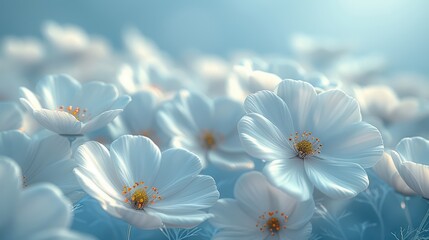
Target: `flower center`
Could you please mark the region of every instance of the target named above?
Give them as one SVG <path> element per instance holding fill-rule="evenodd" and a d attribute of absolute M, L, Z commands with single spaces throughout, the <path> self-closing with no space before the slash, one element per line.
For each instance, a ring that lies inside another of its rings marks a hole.
<path fill-rule="evenodd" d="M 59 106 L 58 109 L 59 111 L 63 111 L 68 113 L 75 117 L 78 121 L 81 121 L 85 119 L 87 114 L 87 109 L 85 109 L 81 110 L 80 107 L 75 107 L 74 109 L 71 105 L 67 107 L 61 106 Z"/>
<path fill-rule="evenodd" d="M 288 220 L 288 216 L 284 213 L 283 212 L 279 213 L 279 211 L 275 210 L 277 211 L 264 212 L 264 214 L 260 215 L 257 222 L 256 227 L 262 232 L 269 231 L 270 235 L 273 236 L 278 233 L 281 229 L 286 229 L 286 224 Z"/>
<path fill-rule="evenodd" d="M 207 131 L 203 133 L 202 138 L 204 146 L 208 149 L 213 149 L 216 145 L 216 140 L 213 134 L 212 133 Z"/>
<path fill-rule="evenodd" d="M 312 156 L 321 153 L 321 150 L 323 145 L 321 144 L 320 143 L 320 139 L 313 136 L 311 132 L 307 132 L 305 131 L 301 134 L 297 133 L 296 131 L 294 135 L 292 134 L 290 135 L 289 140 L 292 144 L 299 158 L 304 159 L 308 156 Z"/>
<path fill-rule="evenodd" d="M 123 189 L 122 194 L 126 196 L 125 201 L 124 199 L 125 202 L 130 204 L 131 207 L 137 210 L 143 210 L 145 206 L 149 204 L 153 204 L 156 202 L 154 201 L 162 200 L 162 198 L 159 194 L 158 189 L 154 187 L 150 188 L 148 186 L 144 186 L 144 182 L 137 182 L 131 187 L 124 186 Z"/>

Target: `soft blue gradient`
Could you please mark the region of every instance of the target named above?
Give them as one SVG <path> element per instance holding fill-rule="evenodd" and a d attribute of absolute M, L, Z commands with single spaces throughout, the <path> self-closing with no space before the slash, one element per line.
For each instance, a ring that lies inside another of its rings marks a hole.
<path fill-rule="evenodd" d="M 427 23 L 429 1 L 384 0 L 342 1 L 328 0 L 324 1 L 240 0 L 194 1 L 189 0 L 177 1 L 139 1 L 135 0 L 117 1 L 94 0 L 90 1 L 49 1 L 45 0 L 35 1 L 16 0 L 10 1 L 3 0 L 0 4 L 0 37 L 12 35 L 21 36 L 40 35 L 40 28 L 45 21 L 49 20 L 81 26 L 90 33 L 107 37 L 115 47 L 122 47 L 121 34 L 127 26 L 136 26 L 147 36 L 152 39 L 163 49 L 174 56 L 181 56 L 191 48 L 204 52 L 225 55 L 235 49 L 250 49 L 260 53 L 277 53 L 289 55 L 291 51 L 288 45 L 288 38 L 295 33 L 303 33 L 319 37 L 332 38 L 350 43 L 357 48 L 355 52 L 364 53 L 378 53 L 386 57 L 394 69 L 404 71 L 413 71 L 428 74 L 429 50 L 426 46 L 429 39 L 429 30 Z"/>

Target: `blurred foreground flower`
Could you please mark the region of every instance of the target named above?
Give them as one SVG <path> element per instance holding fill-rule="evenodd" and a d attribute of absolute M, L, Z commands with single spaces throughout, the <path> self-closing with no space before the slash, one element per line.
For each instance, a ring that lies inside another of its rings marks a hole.
<path fill-rule="evenodd" d="M 315 207 L 313 199 L 303 202 L 299 201 L 273 186 L 268 182 L 264 175 L 258 172 L 251 172 L 243 175 L 237 182 L 234 189 L 234 195 L 236 199 L 220 199 L 217 203 L 210 211 L 215 217 L 209 222 L 219 229 L 213 239 L 282 239 L 288 240 L 303 239 L 309 239 L 312 230 L 312 226 L 310 222 L 314 212 Z"/>
<path fill-rule="evenodd" d="M 66 196 L 70 198 L 71 201 L 76 202 L 83 196 L 83 192 L 80 187 L 72 171 L 75 166 L 74 162 L 71 158 L 72 153 L 69 141 L 65 138 L 57 135 L 53 135 L 40 139 L 30 139 L 27 135 L 17 131 L 6 131 L 0 133 L 0 155 L 6 156 L 14 160 L 19 165 L 22 170 L 23 176 L 23 186 L 26 187 L 38 183 L 48 182 L 54 184 L 61 189 Z"/>
<path fill-rule="evenodd" d="M 105 210 L 114 216 L 122 219 L 130 224 L 139 228 L 149 229 L 177 227 L 186 228 L 194 227 L 212 216 L 202 210 L 215 204 L 219 196 L 214 179 L 205 175 L 198 175 L 202 169 L 200 161 L 194 154 L 182 149 L 169 149 L 161 153 L 158 147 L 147 137 L 126 135 L 119 138 L 110 145 L 110 152 L 102 145 L 96 142 L 87 142 L 78 148 L 76 158 L 79 165 L 75 170 L 82 187 L 88 194 L 97 199 Z"/>
<path fill-rule="evenodd" d="M 21 88 L 21 102 L 39 123 L 41 125 L 47 129 L 62 135 L 82 135 L 86 133 L 100 128 L 106 125 L 121 113 L 123 109 L 130 101 L 130 97 L 125 95 L 118 98 L 118 92 L 115 86 L 101 82 L 92 82 L 81 85 L 77 80 L 65 75 L 52 75 L 44 79 L 37 84 L 35 91 L 37 95 L 26 88 Z"/>
<path fill-rule="evenodd" d="M 40 184 L 22 189 L 22 181 L 23 177 L 17 164 L 6 157 L 0 157 L 0 182 L 3 186 L 0 190 L 0 239 L 16 240 L 25 239 L 41 240 L 56 239 L 80 240 L 91 239 L 90 237 L 68 230 L 72 220 L 72 213 L 71 204 L 67 201 L 56 187 L 50 184 Z"/>
<path fill-rule="evenodd" d="M 301 81 L 283 80 L 278 86 L 275 93 L 268 91 L 261 91 L 248 97 L 244 104 L 247 115 L 242 118 L 238 125 L 241 140 L 244 147 L 249 154 L 260 159 L 268 161 L 263 171 L 271 182 L 293 196 L 303 200 L 311 198 L 314 186 L 322 192 L 332 198 L 343 198 L 352 197 L 367 188 L 369 181 L 364 168 L 369 168 L 376 164 L 383 154 L 383 144 L 379 131 L 374 127 L 361 121 L 361 116 L 357 102 L 340 90 L 332 90 L 317 94 L 314 88 L 309 84 Z"/>

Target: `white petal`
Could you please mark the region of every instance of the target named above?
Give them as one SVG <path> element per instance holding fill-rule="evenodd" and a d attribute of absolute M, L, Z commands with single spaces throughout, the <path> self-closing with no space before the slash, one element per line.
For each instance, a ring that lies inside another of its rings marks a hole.
<path fill-rule="evenodd" d="M 38 123 L 47 129 L 60 134 L 67 134 L 72 135 L 81 134 L 82 124 L 81 122 L 77 120 L 74 116 L 66 112 L 61 111 L 42 109 L 34 110 L 33 114 L 34 118 L 38 121 Z"/>
<path fill-rule="evenodd" d="M 171 140 L 171 146 L 177 148 L 183 148 L 197 155 L 201 162 L 203 168 L 207 167 L 207 160 L 208 162 L 207 155 L 207 150 L 201 146 L 201 144 L 194 139 L 192 138 L 187 138 L 184 136 L 179 136 L 181 137 L 176 137 Z"/>
<path fill-rule="evenodd" d="M 429 166 L 408 161 L 402 160 L 400 155 L 393 151 L 392 150 L 391 154 L 393 161 L 394 161 L 400 175 L 407 185 L 415 192 L 425 198 L 429 198 L 429 186 L 428 182 Z"/>
<path fill-rule="evenodd" d="M 190 228 L 194 227 L 198 225 L 204 221 L 212 217 L 212 215 L 202 211 L 195 211 L 191 213 L 169 214 L 165 214 L 157 212 L 156 215 L 161 218 L 162 221 L 167 228 Z"/>
<path fill-rule="evenodd" d="M 373 168 L 377 175 L 391 186 L 397 191 L 405 195 L 412 195 L 416 194 L 404 181 L 401 176 L 400 176 L 392 158 L 389 152 L 385 152 L 382 158 Z"/>
<path fill-rule="evenodd" d="M 106 125 L 114 120 L 123 110 L 121 109 L 117 109 L 115 110 L 111 110 L 104 112 L 97 116 L 89 120 L 88 122 L 84 123 L 81 132 L 84 133 L 90 132 L 106 126 Z"/>
<path fill-rule="evenodd" d="M 405 138 L 400 141 L 396 147 L 397 152 L 404 158 L 404 160 L 422 164 L 427 165 L 429 165 L 429 161 L 428 157 L 429 153 L 429 141 L 421 137 L 414 137 L 412 138 Z"/>
<path fill-rule="evenodd" d="M 218 167 L 228 170 L 236 170 L 253 169 L 254 167 L 254 163 L 250 156 L 243 152 L 244 153 L 227 152 L 219 150 L 213 150 L 208 152 L 208 155 L 209 161 Z"/>
<path fill-rule="evenodd" d="M 343 128 L 340 128 L 325 138 L 320 137 L 320 143 L 323 144 L 321 151 L 320 157 L 330 160 L 343 161 L 360 164 L 363 168 L 368 168 L 373 166 L 381 159 L 384 149 L 381 135 L 379 131 L 371 125 L 364 122 L 358 122 Z"/>
<path fill-rule="evenodd" d="M 259 114 L 263 116 L 276 126 L 285 136 L 289 136 L 290 134 L 294 134 L 294 123 L 292 120 L 291 114 L 288 107 L 284 101 L 271 91 L 264 90 L 266 91 L 260 91 L 247 97 L 244 104 L 247 113 L 255 113 Z"/>
<path fill-rule="evenodd" d="M 152 186 L 155 179 L 158 173 L 161 161 L 161 153 L 159 149 L 149 138 L 142 136 L 136 136 L 127 135 L 120 137 L 110 145 L 110 149 L 112 160 L 116 162 L 120 167 L 126 171 L 126 179 L 128 183 L 130 187 L 136 182 L 144 181 L 146 186 Z"/>
<path fill-rule="evenodd" d="M 40 184 L 40 185 L 27 188 L 23 191 L 19 201 L 19 210 L 15 216 L 15 226 L 19 226 L 17 240 L 21 237 L 25 238 L 35 233 L 40 231 L 58 228 L 68 228 L 72 220 L 71 204 L 64 197 L 59 189 L 49 184 Z M 31 204 L 29 204 L 29 199 L 31 199 Z M 33 217 L 37 215 L 37 218 Z"/>
<path fill-rule="evenodd" d="M 272 184 L 276 186 L 292 196 L 298 199 L 303 201 L 311 198 L 313 191 L 313 185 L 308 178 L 304 168 L 304 163 L 302 159 L 294 157 L 289 159 L 281 160 L 277 160 L 267 163 L 263 170 L 264 173 Z"/>
<path fill-rule="evenodd" d="M 219 193 L 217 190 L 215 182 L 213 178 L 209 176 L 203 175 L 195 176 L 192 181 L 182 189 L 176 189 L 179 190 L 167 197 L 162 199 L 149 206 L 148 207 L 162 213 L 176 215 L 182 213 L 190 213 L 195 212 L 200 209 L 209 208 L 215 204 L 219 197 Z M 183 184 L 178 183 L 179 186 Z"/>
<path fill-rule="evenodd" d="M 125 108 L 123 113 L 122 118 L 125 123 L 130 131 L 135 134 L 152 128 L 155 121 L 156 113 L 155 111 L 156 107 L 156 100 L 155 95 L 148 91 L 143 92 L 139 92 L 133 95 L 132 96 L 132 102 Z"/>
<path fill-rule="evenodd" d="M 217 145 L 218 148 L 223 151 L 231 152 L 235 152 L 239 153 L 240 152 L 244 152 L 244 150 L 241 144 L 241 143 L 238 131 L 236 128 L 235 131 L 225 138 L 221 138 L 221 139 Z"/>
<path fill-rule="evenodd" d="M 80 173 L 90 179 L 100 188 L 115 199 L 123 199 L 122 195 L 119 194 L 123 189 L 126 182 L 126 178 L 128 173 L 124 165 L 112 159 L 107 149 L 101 144 L 97 142 L 87 142 L 80 146 L 79 146 L 74 157 Z"/>
<path fill-rule="evenodd" d="M 30 161 L 31 163 L 29 167 L 23 170 L 23 174 L 28 177 L 32 176 L 37 176 L 37 174 L 45 168 L 57 162 L 66 158 L 70 158 L 72 153 L 70 147 L 70 143 L 68 139 L 55 134 L 38 140 L 33 140 L 27 156 L 27 161 Z M 33 179 L 29 179 L 30 181 Z"/>
<path fill-rule="evenodd" d="M 32 111 L 32 109 L 38 109 L 42 108 L 38 98 L 37 97 L 33 92 L 28 89 L 24 87 L 21 87 L 19 90 L 22 97 L 20 100 L 22 103 L 24 99 L 26 102 L 26 104 L 23 103 L 28 111 Z M 30 109 L 27 107 L 28 105 L 30 108 Z"/>
<path fill-rule="evenodd" d="M 21 111 L 15 103 L 11 102 L 0 102 L 0 111 L 2 115 L 1 119 L 0 120 L 0 131 L 4 131 L 13 129 L 17 129 L 21 127 L 23 119 L 22 113 Z"/>
<path fill-rule="evenodd" d="M 162 153 L 161 161 L 158 173 L 154 181 L 153 186 L 158 188 L 160 193 L 164 198 L 168 198 L 170 195 L 174 195 L 176 192 L 180 191 L 193 180 L 193 178 L 199 174 L 202 169 L 202 166 L 200 161 L 196 155 L 184 149 L 168 149 Z"/>
<path fill-rule="evenodd" d="M 105 111 L 110 110 L 110 107 L 113 103 L 118 97 L 118 91 L 116 87 L 112 84 L 108 84 L 103 82 L 99 82 L 95 81 L 96 82 L 89 82 L 82 85 L 82 88 L 77 99 L 79 99 L 77 106 L 87 109 L 89 113 L 90 113 L 94 116 L 98 115 Z"/>
<path fill-rule="evenodd" d="M 244 110 L 241 104 L 235 101 L 228 98 L 217 98 L 214 102 L 214 113 L 213 118 L 214 128 L 215 132 L 220 133 L 226 138 L 232 134 L 237 134 L 237 124 L 238 122 L 244 114 Z"/>
<path fill-rule="evenodd" d="M 361 121 L 361 116 L 358 104 L 356 100 L 350 97 L 340 90 L 332 90 L 321 93 L 317 96 L 316 100 L 313 105 L 313 109 L 311 113 L 311 117 L 310 122 L 312 127 L 309 127 L 313 133 L 319 136 L 323 136 L 330 132 L 334 131 L 347 125 Z"/>
<path fill-rule="evenodd" d="M 288 217 L 288 221 L 286 225 L 288 230 L 294 230 L 301 231 L 301 229 L 307 227 L 309 223 L 313 216 L 315 209 L 315 204 L 313 199 L 309 199 L 309 200 L 303 202 L 299 202 L 293 212 Z"/>
<path fill-rule="evenodd" d="M 25 134 L 21 132 L 16 130 L 0 132 L 0 155 L 6 156 L 10 158 L 16 162 L 20 167 L 24 171 L 28 169 L 31 163 L 27 158 L 31 144 L 31 139 Z"/>
<path fill-rule="evenodd" d="M 259 229 L 255 228 L 255 223 L 256 225 L 258 219 L 253 219 L 253 215 L 256 215 L 257 213 L 249 215 L 240 205 L 235 199 L 219 199 L 215 205 L 211 208 L 210 208 L 209 212 L 215 216 L 211 219 L 209 221 L 212 225 L 219 229 L 233 229 L 236 231 L 241 231 L 244 233 L 248 232 L 252 232 L 256 233 L 259 232 Z"/>
<path fill-rule="evenodd" d="M 304 128 L 308 125 L 309 119 L 313 105 L 316 100 L 316 92 L 313 87 L 308 83 L 302 81 L 298 81 L 286 79 L 281 82 L 280 83 L 275 91 L 280 98 L 285 102 L 289 109 L 294 123 L 295 130 L 300 132 L 307 131 L 312 131 Z"/>
<path fill-rule="evenodd" d="M 2 196 L 0 199 L 0 231 L 6 231 L 2 228 L 7 226 L 8 224 L 13 217 L 12 214 L 16 211 L 17 207 L 17 200 L 19 197 L 22 186 L 22 178 L 21 171 L 18 165 L 10 159 L 4 156 L 0 156 L 0 181 L 2 186 L 0 189 L 0 195 Z"/>
<path fill-rule="evenodd" d="M 369 183 L 368 177 L 364 169 L 357 164 L 348 162 L 339 162 L 313 157 L 308 159 L 304 160 L 305 169 L 308 177 L 314 185 L 315 187 L 328 196 L 334 199 L 355 197 L 359 193 L 367 188 Z"/>
<path fill-rule="evenodd" d="M 92 177 L 88 172 L 83 169 L 75 168 L 74 172 L 79 183 L 82 189 L 89 195 L 97 200 L 101 203 L 105 204 L 116 205 L 125 204 L 125 198 L 119 194 L 115 194 L 114 192 L 108 190 L 108 186 L 103 186 L 96 182 L 97 180 Z M 109 213 L 117 217 L 116 212 L 111 212 Z"/>
<path fill-rule="evenodd" d="M 212 126 L 213 113 L 212 106 L 209 101 L 202 96 L 184 91 L 180 91 L 174 99 L 166 103 L 161 107 L 157 116 L 157 120 L 160 126 L 162 126 L 165 133 L 171 136 L 186 136 L 188 137 L 200 132 L 202 130 L 209 130 Z"/>
<path fill-rule="evenodd" d="M 288 229 L 285 230 L 280 232 L 280 239 L 283 240 L 288 240 L 305 239 L 309 239 L 311 235 L 312 231 L 312 225 L 313 224 L 309 223 L 306 225 L 301 229 L 296 230 Z"/>
<path fill-rule="evenodd" d="M 37 83 L 36 90 L 37 95 L 41 97 L 43 107 L 53 110 L 61 106 L 67 106 L 72 105 L 72 106 L 76 103 L 77 95 L 81 88 L 81 84 L 76 80 L 69 76 L 65 75 L 50 75 L 45 78 Z"/>
<path fill-rule="evenodd" d="M 128 223 L 138 228 L 145 229 L 157 229 L 163 226 L 161 218 L 155 215 L 154 211 L 140 210 L 136 210 L 120 205 L 116 205 L 102 204 L 103 209 L 112 214 L 114 211 L 113 215 L 118 217 L 122 219 Z"/>
<path fill-rule="evenodd" d="M 265 160 L 269 160 L 286 159 L 294 156 L 295 154 L 289 142 L 278 128 L 263 116 L 255 113 L 251 113 L 243 117 L 238 124 L 238 130 L 242 144 L 247 153 L 257 158 Z"/>

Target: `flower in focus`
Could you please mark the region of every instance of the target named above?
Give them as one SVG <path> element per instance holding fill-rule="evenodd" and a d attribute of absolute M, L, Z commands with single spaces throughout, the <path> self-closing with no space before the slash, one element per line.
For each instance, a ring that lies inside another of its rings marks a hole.
<path fill-rule="evenodd" d="M 23 114 L 16 103 L 12 102 L 0 102 L 0 112 L 2 116 L 0 119 L 0 132 L 3 131 L 15 129 L 19 129 L 22 126 L 23 122 Z"/>
<path fill-rule="evenodd" d="M 388 152 L 384 152 L 383 156 L 380 160 L 373 168 L 377 175 L 386 182 L 398 192 L 404 195 L 416 195 L 416 194 L 404 181 L 400 175 L 396 167 L 392 158 L 391 153 L 389 150 Z"/>
<path fill-rule="evenodd" d="M 77 151 L 76 157 L 79 167 L 74 170 L 82 187 L 87 193 L 99 201 L 104 209 L 113 216 L 120 218 L 137 228 L 152 229 L 163 227 L 180 227 L 187 228 L 195 226 L 212 216 L 201 210 L 211 207 L 218 199 L 219 195 L 213 178 L 203 175 L 198 175 L 202 169 L 200 161 L 197 156 L 183 149 L 169 149 L 161 153 L 158 147 L 148 137 L 127 135 L 119 138 L 110 145 L 110 152 L 101 144 L 94 142 L 88 142 L 80 146 Z"/>
<path fill-rule="evenodd" d="M 251 172 L 243 175 L 238 179 L 234 189 L 234 195 L 236 199 L 222 199 L 218 200 L 217 204 L 210 209 L 210 213 L 213 213 L 215 217 L 209 220 L 219 230 L 212 239 L 309 239 L 312 230 L 312 226 L 310 222 L 314 212 L 315 207 L 313 199 L 304 202 L 300 202 L 284 192 L 271 185 L 267 180 L 265 176 L 258 172 Z"/>
<path fill-rule="evenodd" d="M 361 116 L 357 102 L 340 90 L 331 90 L 318 94 L 310 84 L 301 81 L 283 80 L 278 86 L 275 93 L 268 91 L 261 91 L 248 97 L 244 105 L 247 115 L 242 118 L 238 125 L 242 145 L 249 154 L 257 158 L 267 161 L 264 173 L 272 183 L 290 194 L 303 200 L 311 198 L 314 186 L 323 193 L 332 198 L 343 198 L 352 197 L 367 188 L 369 182 L 365 169 L 374 166 L 383 155 L 383 144 L 379 131 L 371 125 L 361 121 Z"/>
<path fill-rule="evenodd" d="M 68 229 L 72 221 L 72 212 L 71 205 L 56 187 L 50 184 L 39 184 L 26 188 L 22 189 L 22 181 L 23 177 L 17 164 L 7 157 L 2 156 L 0 159 L 0 180 L 2 187 L 0 190 L 0 239 L 16 240 L 23 239 L 93 239 L 88 236 L 83 235 L 73 232 Z"/>
<path fill-rule="evenodd" d="M 31 139 L 25 134 L 18 131 L 6 131 L 0 133 L 0 155 L 8 157 L 14 160 L 19 165 L 22 170 L 23 176 L 22 182 L 24 187 L 32 186 L 33 184 L 47 182 L 54 184 L 62 190 L 63 192 L 71 201 L 76 202 L 84 195 L 72 171 L 76 164 L 70 159 L 72 154 L 69 141 L 65 138 L 57 135 L 53 135 L 39 139 Z"/>
<path fill-rule="evenodd" d="M 35 94 L 26 88 L 21 88 L 21 102 L 39 123 L 41 125 L 47 129 L 62 135 L 81 135 L 100 128 L 106 125 L 119 115 L 123 109 L 130 101 L 130 97 L 125 95 L 118 98 L 118 91 L 114 85 L 98 82 L 90 82 L 82 85 L 77 81 L 70 77 L 65 75 L 52 75 L 37 83 Z"/>
<path fill-rule="evenodd" d="M 202 162 L 204 168 L 210 162 L 219 167 L 230 169 L 253 169 L 254 163 L 244 151 L 241 145 L 236 128 L 237 123 L 244 113 L 241 104 L 230 99 L 226 98 L 218 98 L 212 101 L 199 94 L 191 93 L 187 91 L 181 91 L 176 95 L 174 99 L 165 103 L 160 109 L 158 113 L 158 121 L 164 132 L 172 138 L 171 143 L 174 147 L 182 147 L 198 155 Z"/>
<path fill-rule="evenodd" d="M 419 137 L 414 137 L 412 138 L 405 138 L 400 141 L 396 147 L 396 151 L 392 151 L 391 154 L 393 160 L 400 175 L 407 185 L 416 193 L 422 196 L 427 199 L 429 199 L 429 183 L 428 179 L 429 175 L 429 162 L 428 158 L 429 150 L 429 140 Z"/>

